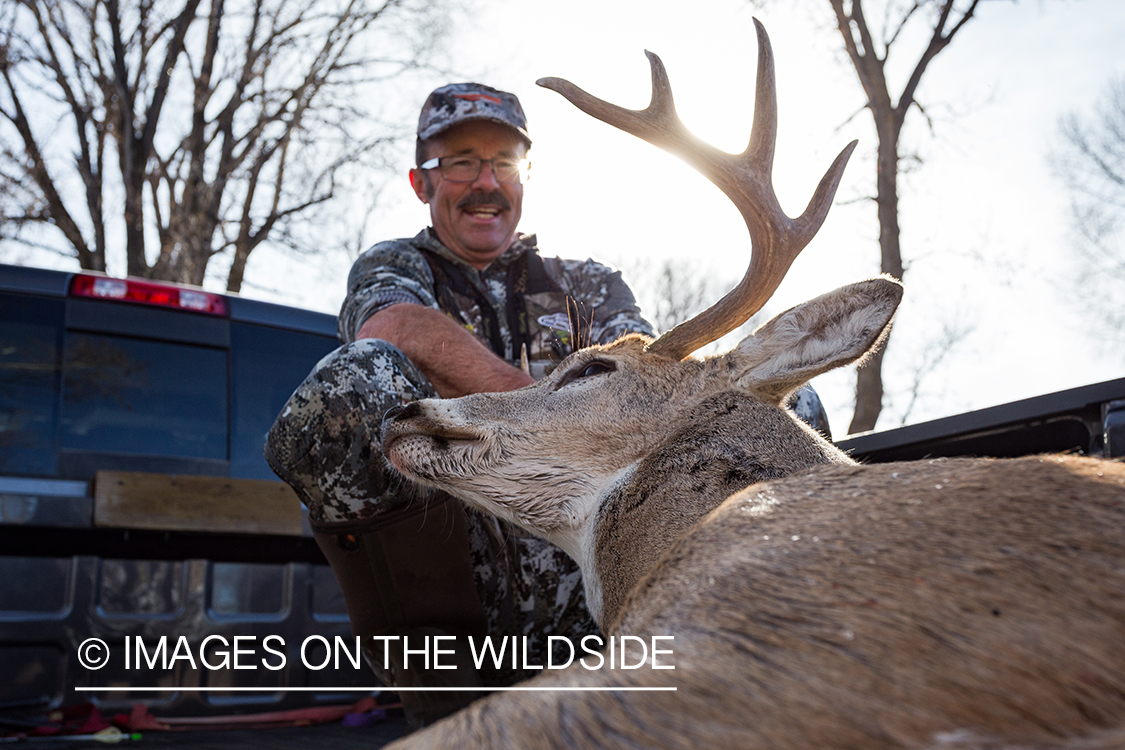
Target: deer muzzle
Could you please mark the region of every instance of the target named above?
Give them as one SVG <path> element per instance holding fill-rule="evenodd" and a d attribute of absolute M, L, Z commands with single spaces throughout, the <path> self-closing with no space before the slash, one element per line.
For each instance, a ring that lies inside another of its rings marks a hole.
<path fill-rule="evenodd" d="M 384 454 L 396 469 L 407 477 L 431 482 L 440 477 L 463 474 L 479 459 L 475 456 L 487 437 L 478 429 L 451 424 L 425 402 L 414 402 L 409 404 L 392 408 L 384 416 L 381 428 L 381 438 Z"/>

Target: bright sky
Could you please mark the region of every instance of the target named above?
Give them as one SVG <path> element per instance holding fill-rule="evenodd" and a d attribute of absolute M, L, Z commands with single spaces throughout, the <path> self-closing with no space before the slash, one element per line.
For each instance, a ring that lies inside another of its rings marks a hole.
<path fill-rule="evenodd" d="M 982 3 L 975 18 L 931 65 L 918 95 L 936 124 L 934 137 L 916 110 L 908 118 L 903 142 L 925 162 L 900 181 L 907 296 L 899 316 L 885 370 L 891 394 L 879 428 L 896 427 L 910 400 L 908 390 L 918 370 L 927 371 L 910 423 L 1125 375 L 1125 354 L 1108 347 L 1095 324 L 1078 314 L 1081 291 L 1072 285 L 1065 196 L 1046 163 L 1060 114 L 1090 107 L 1113 73 L 1125 73 L 1125 3 L 1120 0 L 1026 0 Z M 732 286 L 745 270 L 750 245 L 742 219 L 724 196 L 680 161 L 584 115 L 556 94 L 534 86 L 536 78 L 559 75 L 614 103 L 641 109 L 649 100 L 649 72 L 643 49 L 657 52 L 666 63 L 681 118 L 701 137 L 726 150 L 742 151 L 749 133 L 756 52 L 751 6 L 743 0 L 572 0 L 565 4 L 526 0 L 475 0 L 483 8 L 454 35 L 455 78 L 480 80 L 517 93 L 525 105 L 535 143 L 522 229 L 538 233 L 544 254 L 594 258 L 627 267 L 675 257 Z M 877 227 L 873 202 L 875 136 L 857 83 L 823 0 L 774 0 L 756 13 L 771 35 L 778 74 L 780 129 L 774 177 L 781 204 L 791 215 L 800 213 L 830 160 L 851 138 L 860 140 L 825 227 L 799 258 L 770 306 L 775 311 L 878 272 Z M 343 296 L 348 262 L 337 252 L 303 265 L 261 249 L 249 262 L 247 294 L 335 313 Z M 405 181 L 411 155 L 403 151 L 400 180 L 382 192 L 367 242 L 415 234 L 429 219 Z M 835 433 L 842 435 L 850 418 L 853 372 L 824 375 L 814 382 L 827 404 Z M 935 369 L 924 367 L 945 327 L 972 331 Z M 921 47 L 905 38 L 891 73 L 903 78 Z M 418 91 L 414 112 L 429 91 Z"/>

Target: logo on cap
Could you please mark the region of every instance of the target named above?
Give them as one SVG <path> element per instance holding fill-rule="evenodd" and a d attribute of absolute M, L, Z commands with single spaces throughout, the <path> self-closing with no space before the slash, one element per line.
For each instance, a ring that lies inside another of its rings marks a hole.
<path fill-rule="evenodd" d="M 497 105 L 502 105 L 503 103 L 500 98 L 478 93 L 479 94 L 454 94 L 455 98 L 461 99 L 474 102 L 482 100 L 488 101 Z"/>

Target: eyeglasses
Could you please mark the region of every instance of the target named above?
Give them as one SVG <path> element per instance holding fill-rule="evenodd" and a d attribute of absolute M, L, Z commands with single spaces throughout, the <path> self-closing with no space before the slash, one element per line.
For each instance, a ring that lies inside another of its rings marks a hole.
<path fill-rule="evenodd" d="M 525 183 L 529 177 L 530 161 L 526 159 L 514 159 L 507 157 L 496 157 L 486 160 L 475 157 L 458 155 L 433 158 L 421 164 L 419 168 L 425 170 L 440 169 L 442 178 L 450 182 L 461 183 L 473 182 L 479 177 L 484 163 L 488 163 L 493 174 L 500 183 Z"/>

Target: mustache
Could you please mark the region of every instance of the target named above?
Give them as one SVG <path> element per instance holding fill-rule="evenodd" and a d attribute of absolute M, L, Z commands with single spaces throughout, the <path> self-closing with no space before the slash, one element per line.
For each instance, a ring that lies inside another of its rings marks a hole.
<path fill-rule="evenodd" d="M 457 204 L 457 209 L 465 209 L 477 206 L 490 205 L 498 206 L 504 210 L 511 210 L 511 203 L 501 191 L 492 191 L 487 193 L 479 192 L 470 193 Z"/>

